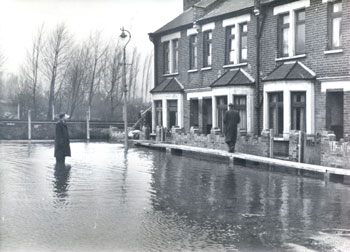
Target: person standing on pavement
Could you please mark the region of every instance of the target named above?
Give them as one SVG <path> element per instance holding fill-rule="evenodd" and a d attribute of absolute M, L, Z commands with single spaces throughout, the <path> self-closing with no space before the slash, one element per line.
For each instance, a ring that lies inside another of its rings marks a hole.
<path fill-rule="evenodd" d="M 71 156 L 70 142 L 69 139 L 68 128 L 66 122 L 66 120 L 70 117 L 62 112 L 59 116 L 59 120 L 56 124 L 55 135 L 55 148 L 54 155 L 56 159 L 56 164 L 65 165 L 65 157 L 67 156 Z"/>
<path fill-rule="evenodd" d="M 233 109 L 235 108 L 231 102 L 229 105 L 229 110 L 225 112 L 224 117 L 224 127 L 225 141 L 228 146 L 230 154 L 231 152 L 232 154 L 235 150 L 235 146 L 237 137 L 237 125 L 240 123 L 240 119 L 239 112 Z"/>

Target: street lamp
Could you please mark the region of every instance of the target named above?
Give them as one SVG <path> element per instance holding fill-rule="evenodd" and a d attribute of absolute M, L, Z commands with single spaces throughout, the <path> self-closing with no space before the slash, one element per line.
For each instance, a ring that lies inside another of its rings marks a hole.
<path fill-rule="evenodd" d="M 125 137 L 124 141 L 125 149 L 126 151 L 128 147 L 128 134 L 127 115 L 127 93 L 126 74 L 126 47 L 130 41 L 131 37 L 131 35 L 129 31 L 124 29 L 124 27 L 121 28 L 122 34 L 121 32 L 120 37 L 123 41 L 124 40 L 127 38 L 127 40 L 123 48 L 123 59 L 122 78 L 122 82 L 124 90 L 124 125 Z"/>

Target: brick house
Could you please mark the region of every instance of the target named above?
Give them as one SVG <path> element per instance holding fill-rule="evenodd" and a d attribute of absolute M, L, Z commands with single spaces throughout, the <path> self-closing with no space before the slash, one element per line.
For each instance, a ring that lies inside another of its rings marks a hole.
<path fill-rule="evenodd" d="M 153 131 L 157 125 L 169 128 L 177 126 L 188 132 L 191 127 L 197 127 L 201 133 L 208 134 L 213 129 L 222 129 L 223 114 L 227 108 L 227 104 L 232 103 L 239 110 L 242 119 L 239 126 L 241 133 L 253 135 L 260 134 L 263 129 L 274 129 L 276 138 L 288 141 L 290 130 L 301 130 L 309 134 L 314 134 L 322 130 L 333 130 L 338 138 L 350 133 L 350 0 L 300 0 L 296 1 L 280 0 L 211 0 L 193 1 L 184 0 L 184 12 L 149 36 L 154 45 L 155 59 L 155 88 L 151 90 Z"/>

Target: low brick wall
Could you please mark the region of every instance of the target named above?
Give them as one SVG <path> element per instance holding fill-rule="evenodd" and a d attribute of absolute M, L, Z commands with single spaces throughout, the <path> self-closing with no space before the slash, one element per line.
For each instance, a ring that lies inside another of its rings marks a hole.
<path fill-rule="evenodd" d="M 300 161 L 303 163 L 350 169 L 350 137 L 345 137 L 345 140 L 338 142 L 335 141 L 335 136 L 332 132 L 324 131 L 314 135 L 307 135 L 298 131 L 291 131 L 289 137 L 289 141 L 286 139 L 287 155 L 288 160 L 296 162 Z M 228 150 L 224 137 L 218 134 L 213 133 L 208 135 L 198 134 L 192 132 L 188 134 L 181 133 L 181 130 L 172 132 L 171 136 L 167 135 L 165 141 L 161 136 L 162 131 L 158 130 L 156 133 L 156 140 L 160 142 L 169 142 L 173 144 L 194 146 L 199 147 L 223 150 Z M 241 135 L 237 136 L 236 150 L 237 152 L 249 154 L 266 157 L 270 157 L 270 135 L 269 131 L 263 131 L 261 136 Z M 280 142 L 274 141 L 273 148 L 275 153 L 277 148 L 281 148 L 275 144 Z M 302 134 L 301 138 L 298 134 Z M 299 139 L 302 142 L 299 144 Z M 141 134 L 141 140 L 142 138 L 143 134 Z"/>
<path fill-rule="evenodd" d="M 186 145 L 207 148 L 223 150 L 228 150 L 227 145 L 223 136 L 214 134 L 204 135 L 177 133 L 173 133 L 171 139 L 167 139 L 173 143 L 173 144 Z M 265 134 L 260 137 L 248 135 L 239 135 L 237 138 L 236 147 L 236 151 L 238 152 L 260 156 L 269 157 L 270 141 L 269 134 Z"/>
<path fill-rule="evenodd" d="M 321 142 L 321 165 L 340 168 L 345 168 L 350 169 L 350 142 L 340 141 L 334 141 L 334 139 L 333 134 L 331 137 L 323 136 Z"/>

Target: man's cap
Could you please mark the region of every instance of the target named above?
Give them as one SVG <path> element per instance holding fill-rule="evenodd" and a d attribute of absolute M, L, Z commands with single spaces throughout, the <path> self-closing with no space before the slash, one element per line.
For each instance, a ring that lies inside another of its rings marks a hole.
<path fill-rule="evenodd" d="M 235 106 L 231 103 L 227 106 L 232 107 L 233 107 Z"/>
<path fill-rule="evenodd" d="M 65 117 L 65 113 L 60 113 L 59 116 L 60 120 L 61 119 Z"/>

